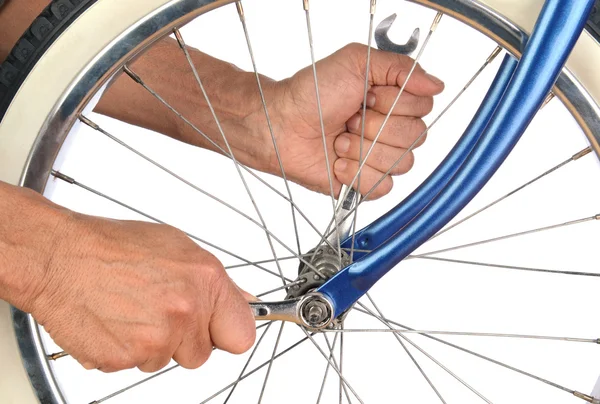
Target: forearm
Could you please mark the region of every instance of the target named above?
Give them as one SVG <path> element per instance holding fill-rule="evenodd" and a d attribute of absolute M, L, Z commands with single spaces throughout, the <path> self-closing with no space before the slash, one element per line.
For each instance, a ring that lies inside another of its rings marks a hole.
<path fill-rule="evenodd" d="M 245 72 L 231 64 L 212 57 L 190 47 L 190 53 L 209 98 L 229 143 L 236 157 L 242 162 L 256 166 L 257 162 L 267 159 L 262 144 L 265 139 L 265 132 L 256 127 L 256 115 L 263 114 L 255 78 L 253 73 Z M 226 150 L 221 134 L 190 67 L 183 53 L 175 40 L 168 38 L 161 41 L 140 58 L 130 65 L 132 71 L 141 77 L 145 83 L 214 142 Z M 215 146 L 142 87 L 124 73 L 109 87 L 95 111 L 125 122 L 156 131 L 190 144 L 217 151 Z M 268 86 L 274 82 L 263 76 L 262 81 Z"/>
<path fill-rule="evenodd" d="M 156 44 L 130 66 L 142 79 L 172 106 L 212 140 L 208 140 L 169 110 L 150 94 L 126 75 L 121 75 L 105 93 L 95 111 L 123 121 L 155 131 L 193 145 L 218 151 L 212 142 L 217 143 L 221 149 L 227 149 L 218 128 L 185 57 L 175 40 L 167 38 Z M 270 151 L 264 147 L 266 123 L 257 118 L 263 115 L 254 74 L 243 71 L 231 64 L 212 57 L 190 47 L 188 48 L 229 143 L 237 159 L 258 169 L 270 171 Z M 8 1 L 0 13 L 0 62 L 4 60 L 20 37 L 50 1 L 46 0 Z M 262 76 L 261 81 L 265 87 L 273 84 L 272 80 Z"/>
<path fill-rule="evenodd" d="M 4 61 L 18 40 L 37 17 L 50 2 L 50 0 L 12 0 L 6 2 L 0 12 L 0 63 Z"/>
<path fill-rule="evenodd" d="M 67 223 L 68 211 L 50 202 L 40 195 L 30 190 L 10 185 L 0 181 L 0 211 L 2 215 L 0 222 L 0 299 L 8 302 L 23 310 L 30 312 L 33 310 L 32 304 L 36 296 L 40 293 L 48 274 L 46 272 L 50 262 L 51 253 L 54 247 L 60 240 L 61 229 Z"/>

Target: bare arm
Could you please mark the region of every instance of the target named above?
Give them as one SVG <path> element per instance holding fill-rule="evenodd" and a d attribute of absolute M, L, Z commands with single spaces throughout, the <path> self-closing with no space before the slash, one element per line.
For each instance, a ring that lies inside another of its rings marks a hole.
<path fill-rule="evenodd" d="M 254 75 L 242 71 L 230 64 L 190 48 L 190 53 L 201 74 L 205 86 L 218 116 L 226 131 L 230 143 L 237 158 L 242 162 L 264 171 L 272 170 L 264 163 L 270 161 L 268 149 L 263 148 L 266 138 L 264 130 L 259 131 L 247 117 L 259 112 L 260 105 L 257 93 Z M 146 82 L 186 117 L 194 117 L 193 122 L 215 142 L 224 148 L 224 143 L 187 62 L 181 50 L 175 40 L 166 37 L 130 66 Z M 218 151 L 213 145 L 171 113 L 156 99 L 125 75 L 121 75 L 105 94 L 95 111 L 123 121 L 155 131 L 193 145 Z M 0 63 L 5 59 L 20 37 L 40 13 L 50 2 L 46 0 L 29 0 L 25 1 L 9 1 L 0 12 Z M 266 85 L 271 81 L 266 78 L 262 78 Z"/>

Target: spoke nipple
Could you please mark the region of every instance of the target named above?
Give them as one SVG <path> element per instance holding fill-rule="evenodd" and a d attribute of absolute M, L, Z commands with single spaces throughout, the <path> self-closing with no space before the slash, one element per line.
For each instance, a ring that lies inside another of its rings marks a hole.
<path fill-rule="evenodd" d="M 92 121 L 88 118 L 83 115 L 79 115 L 78 119 L 83 123 L 95 130 L 99 130 L 100 129 L 99 125 L 98 125 Z"/>
<path fill-rule="evenodd" d="M 594 216 L 595 221 L 596 220 L 600 220 L 600 214 L 598 214 Z"/>
<path fill-rule="evenodd" d="M 544 108 L 545 107 L 555 98 L 555 94 L 552 92 L 550 92 L 547 96 L 542 105 L 540 109 Z"/>
<path fill-rule="evenodd" d="M 373 15 L 375 14 L 376 10 L 376 0 L 371 0 L 370 7 L 370 14 Z"/>
<path fill-rule="evenodd" d="M 577 160 L 582 157 L 583 157 L 592 152 L 592 148 L 591 146 L 577 153 L 572 156 L 572 160 Z"/>
<path fill-rule="evenodd" d="M 597 339 L 596 339 L 595 343 L 600 345 L 600 338 L 599 338 Z"/>
<path fill-rule="evenodd" d="M 73 178 L 54 170 L 52 170 L 51 173 L 54 177 L 64 181 L 71 184 L 75 184 L 76 181 Z"/>
<path fill-rule="evenodd" d="M 600 404 L 600 400 L 586 394 L 585 394 L 575 391 L 574 390 L 573 395 L 576 397 L 584 400 L 590 403 L 595 404 Z"/>
<path fill-rule="evenodd" d="M 178 28 L 174 28 L 173 31 L 174 34 L 179 45 L 182 49 L 185 49 L 186 46 L 182 36 Z"/>
<path fill-rule="evenodd" d="M 47 358 L 54 361 L 67 356 L 69 355 L 64 351 L 49 355 L 48 354 Z"/>
<path fill-rule="evenodd" d="M 139 84 L 143 85 L 143 82 L 139 76 L 135 73 L 127 66 L 126 65 L 123 67 L 123 71 L 133 80 Z"/>
<path fill-rule="evenodd" d="M 309 0 L 303 0 L 303 7 L 305 11 L 308 11 L 309 9 Z"/>
<path fill-rule="evenodd" d="M 431 32 L 435 31 L 437 28 L 444 14 L 442 12 L 438 12 L 431 26 L 430 31 Z"/>
<path fill-rule="evenodd" d="M 502 51 L 502 47 L 498 46 L 497 46 L 490 56 L 488 58 L 486 61 L 486 64 L 490 64 L 500 53 Z"/>
<path fill-rule="evenodd" d="M 236 4 L 236 8 L 239 16 L 242 21 L 244 18 L 244 12 L 243 7 L 241 1 L 237 1 Z"/>

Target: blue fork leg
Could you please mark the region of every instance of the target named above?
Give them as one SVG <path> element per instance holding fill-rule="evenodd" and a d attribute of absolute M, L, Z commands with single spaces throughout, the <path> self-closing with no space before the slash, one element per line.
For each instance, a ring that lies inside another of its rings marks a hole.
<path fill-rule="evenodd" d="M 583 29 L 595 0 L 547 0 L 520 62 L 502 100 L 489 124 L 472 152 L 451 181 L 421 213 L 396 235 L 371 253 L 342 270 L 317 290 L 330 299 L 334 306 L 336 317 L 344 312 L 376 283 L 379 279 L 444 226 L 470 202 L 498 169 L 515 145 L 539 109 L 551 89 Z"/>
<path fill-rule="evenodd" d="M 359 250 L 371 250 L 377 248 L 405 226 L 434 199 L 453 177 L 475 146 L 494 113 L 512 77 L 517 65 L 517 61 L 507 54 L 484 100 L 464 134 L 444 160 L 434 171 L 419 187 L 397 206 L 366 227 L 356 233 L 354 247 Z M 342 248 L 350 248 L 352 244 L 352 236 L 342 243 Z M 355 260 L 362 258 L 366 253 L 357 250 L 353 255 Z"/>

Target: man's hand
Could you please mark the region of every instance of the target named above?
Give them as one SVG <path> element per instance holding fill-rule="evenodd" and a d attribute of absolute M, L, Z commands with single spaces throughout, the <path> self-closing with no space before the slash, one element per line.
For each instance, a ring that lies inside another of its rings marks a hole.
<path fill-rule="evenodd" d="M 65 226 L 63 236 L 64 240 L 52 255 L 48 268 L 44 286 L 33 307 L 33 314 L 58 344 L 88 369 L 96 368 L 108 372 L 137 367 L 146 372 L 154 372 L 166 366 L 172 358 L 186 368 L 198 368 L 209 358 L 213 347 L 238 354 L 244 352 L 252 346 L 255 336 L 255 320 L 242 293 L 230 279 L 219 261 L 212 255 L 199 247 L 180 231 L 167 226 L 138 222 L 120 222 L 75 215 Z"/>
<path fill-rule="evenodd" d="M 360 155 L 360 141 L 367 47 L 359 44 L 351 44 L 316 64 L 328 153 L 334 180 L 334 193 L 338 194 L 342 183 L 350 185 L 359 167 Z M 269 99 L 266 104 L 271 106 L 271 115 L 274 120 L 276 135 L 286 173 L 292 180 L 318 192 L 330 194 L 312 69 L 310 65 L 287 80 L 269 85 Z M 360 192 L 364 195 L 378 182 L 394 163 L 427 128 L 421 118 L 430 112 L 433 106 L 433 96 L 441 92 L 445 86 L 440 80 L 426 73 L 421 67 L 417 66 L 370 156 L 362 172 Z M 370 148 L 414 62 L 412 58 L 372 49 L 365 127 L 364 156 Z M 414 155 L 410 151 L 392 172 L 393 176 L 410 171 L 414 161 Z M 392 189 L 392 179 L 388 176 L 371 196 L 377 198 L 386 194 Z M 271 171 L 277 175 L 279 167 L 273 153 Z M 262 118 L 257 118 L 256 126 L 266 128 L 264 113 Z"/>
<path fill-rule="evenodd" d="M 277 175 L 281 174 L 266 121 L 254 73 L 244 72 L 232 65 L 190 48 L 192 57 L 230 145 L 238 161 L 250 167 Z M 295 182 L 322 193 L 330 194 L 312 71 L 310 65 L 289 79 L 277 82 L 263 76 L 261 80 L 286 174 Z M 362 108 L 367 50 L 365 45 L 351 44 L 317 63 L 317 69 L 329 157 L 334 177 L 334 192 L 338 193 L 342 183 L 349 185 L 357 171 L 359 163 Z M 421 118 L 432 110 L 433 96 L 443 91 L 444 84 L 417 66 L 363 170 L 360 190 L 363 195 L 373 186 L 426 128 Z M 164 39 L 131 66 L 134 71 L 175 108 L 224 149 L 224 142 L 190 68 L 175 40 Z M 130 123 L 157 131 L 191 144 L 215 150 L 211 144 L 126 75 L 118 79 L 106 93 L 97 108 L 99 112 Z M 363 156 L 367 152 L 414 62 L 412 58 L 372 49 Z M 415 157 L 409 152 L 392 174 L 397 175 L 407 172 L 412 166 Z M 393 180 L 388 176 L 370 197 L 376 198 L 390 192 Z"/>
<path fill-rule="evenodd" d="M 156 371 L 167 365 L 172 357 L 185 368 L 197 368 L 209 358 L 213 347 L 234 353 L 242 353 L 252 346 L 255 336 L 255 321 L 244 295 L 230 279 L 220 263 L 214 256 L 199 247 L 181 232 L 169 226 L 138 222 L 108 220 L 72 213 L 60 208 L 31 191 L 9 186 L 0 182 L 1 207 L 8 220 L 0 222 L 0 283 L 0 296 L 23 310 L 30 312 L 62 348 L 87 368 L 109 372 L 136 367 L 148 372 Z"/>

